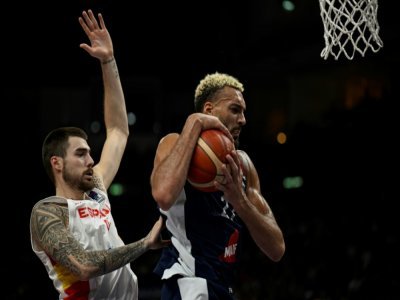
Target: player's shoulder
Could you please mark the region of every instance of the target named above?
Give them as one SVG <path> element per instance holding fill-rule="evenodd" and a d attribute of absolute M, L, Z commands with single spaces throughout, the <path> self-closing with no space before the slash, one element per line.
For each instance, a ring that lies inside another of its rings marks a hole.
<path fill-rule="evenodd" d="M 237 153 L 238 154 L 240 161 L 241 167 L 243 171 L 246 176 L 250 173 L 254 171 L 254 165 L 251 159 L 247 153 L 243 150 L 239 150 L 238 148 Z"/>
<path fill-rule="evenodd" d="M 170 133 L 161 138 L 159 142 L 159 147 L 167 148 L 171 148 L 176 142 L 179 137 L 179 134 L 174 132 L 175 133 Z"/>
<path fill-rule="evenodd" d="M 57 206 L 64 207 L 68 205 L 66 199 L 62 197 L 55 196 L 51 196 L 40 200 L 36 203 L 32 209 L 32 212 L 36 212 L 38 210 L 52 210 Z"/>
<path fill-rule="evenodd" d="M 243 165 L 244 164 L 249 165 L 251 162 L 251 160 L 249 156 L 244 150 L 239 149 L 236 151 Z"/>
<path fill-rule="evenodd" d="M 248 155 L 245 151 L 241 149 L 238 149 L 236 150 L 237 152 L 240 156 L 244 156 L 248 157 Z"/>
<path fill-rule="evenodd" d="M 179 134 L 175 133 L 170 133 L 161 138 L 157 147 L 156 154 L 156 159 L 159 160 L 163 159 L 171 150 L 175 144 L 179 137 Z"/>
<path fill-rule="evenodd" d="M 172 140 L 176 140 L 179 136 L 179 134 L 175 132 L 171 132 L 173 133 L 169 133 L 164 136 L 160 139 L 160 143 L 163 143 L 168 142 Z"/>
<path fill-rule="evenodd" d="M 52 218 L 56 218 L 63 219 L 67 218 L 68 213 L 67 209 L 68 205 L 67 201 L 65 198 L 54 196 L 52 196 L 41 200 L 36 203 L 32 209 L 31 214 L 31 227 L 34 221 L 40 224 L 45 224 L 41 220 Z"/>

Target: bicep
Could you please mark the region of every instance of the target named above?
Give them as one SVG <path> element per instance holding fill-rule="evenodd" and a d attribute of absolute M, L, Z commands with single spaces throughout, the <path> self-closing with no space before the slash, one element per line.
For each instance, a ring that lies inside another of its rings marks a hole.
<path fill-rule="evenodd" d="M 175 133 L 171 133 L 162 138 L 159 143 L 154 160 L 153 172 L 156 170 L 159 165 L 168 155 L 179 137 L 179 135 Z"/>
<path fill-rule="evenodd" d="M 79 268 L 74 262 L 76 258 L 83 257 L 85 253 L 83 248 L 68 230 L 66 223 L 65 208 L 57 205 L 49 204 L 42 204 L 33 211 L 31 222 L 32 232 L 34 237 L 45 252 L 54 260 L 74 273 L 79 274 Z"/>
<path fill-rule="evenodd" d="M 257 208 L 260 213 L 265 214 L 269 214 L 271 211 L 266 200 L 265 199 L 262 194 L 260 184 L 258 173 L 253 163 L 248 155 L 244 151 L 240 151 L 241 165 L 242 169 L 247 181 L 246 194 L 251 203 Z"/>
<path fill-rule="evenodd" d="M 107 133 L 107 138 L 104 144 L 101 154 L 100 161 L 94 168 L 97 175 L 101 180 L 102 184 L 104 184 L 104 188 L 107 189 L 112 182 L 118 170 L 126 147 L 127 139 L 126 135 L 117 131 Z"/>

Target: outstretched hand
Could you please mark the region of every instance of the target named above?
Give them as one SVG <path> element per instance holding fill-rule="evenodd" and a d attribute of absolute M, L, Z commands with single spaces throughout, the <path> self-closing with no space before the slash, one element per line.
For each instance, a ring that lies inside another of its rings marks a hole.
<path fill-rule="evenodd" d="M 111 37 L 105 25 L 103 17 L 99 12 L 98 17 L 98 22 L 92 10 L 82 11 L 82 17 L 79 17 L 79 22 L 90 41 L 90 45 L 83 43 L 79 46 L 86 51 L 92 56 L 99 59 L 103 62 L 110 60 L 113 56 L 113 46 Z"/>
<path fill-rule="evenodd" d="M 153 226 L 153 227 L 146 237 L 145 240 L 146 245 L 148 249 L 152 249 L 153 250 L 161 248 L 168 246 L 171 242 L 170 240 L 166 240 L 162 239 L 161 232 L 164 228 L 165 224 L 162 217 L 160 216 L 156 223 Z"/>

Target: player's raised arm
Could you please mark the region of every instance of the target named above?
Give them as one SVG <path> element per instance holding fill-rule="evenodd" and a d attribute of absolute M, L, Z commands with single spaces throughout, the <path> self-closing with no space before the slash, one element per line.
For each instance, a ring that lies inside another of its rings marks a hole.
<path fill-rule="evenodd" d="M 111 183 L 119 167 L 126 145 L 129 131 L 125 101 L 125 99 L 114 54 L 113 44 L 102 15 L 98 13 L 98 22 L 91 10 L 84 11 L 79 19 L 79 21 L 91 44 L 83 43 L 79 46 L 94 57 L 98 58 L 100 62 L 102 71 L 104 90 L 104 118 L 106 129 L 106 140 L 101 155 L 100 162 L 95 166 L 95 171 L 103 181 L 106 190 Z"/>

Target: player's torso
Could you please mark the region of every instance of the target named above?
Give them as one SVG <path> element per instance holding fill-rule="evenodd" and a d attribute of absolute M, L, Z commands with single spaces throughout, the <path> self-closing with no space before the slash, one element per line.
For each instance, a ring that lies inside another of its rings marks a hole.
<path fill-rule="evenodd" d="M 100 250 L 109 249 L 123 245 L 122 241 L 119 237 L 111 213 L 111 208 L 108 200 L 103 194 L 92 194 L 93 200 L 83 200 L 79 201 L 73 200 L 68 200 L 68 208 L 69 212 L 68 217 L 69 229 L 74 236 L 86 250 Z"/>
<path fill-rule="evenodd" d="M 106 250 L 125 245 L 119 236 L 112 217 L 110 204 L 106 195 L 102 193 L 97 194 L 91 194 L 92 200 L 83 200 L 59 199 L 54 200 L 50 197 L 41 201 L 55 203 L 65 208 L 66 212 L 65 224 L 71 233 L 84 249 L 88 251 L 99 250 Z M 79 297 L 85 297 L 88 299 L 97 299 L 101 298 L 114 299 L 137 299 L 137 280 L 135 275 L 130 268 L 129 264 L 113 272 L 93 278 L 87 281 L 81 281 L 68 270 L 50 257 L 33 242 L 33 249 L 45 265 L 50 277 L 53 281 L 56 288 L 60 294 L 60 298 L 69 297 L 68 299 L 82 299 Z"/>
<path fill-rule="evenodd" d="M 97 193 L 92 191 L 89 195 L 91 200 L 76 201 L 72 200 L 68 200 L 69 217 L 69 229 L 85 250 L 106 250 L 125 245 L 118 234 L 111 212 L 110 202 L 105 194 L 97 191 Z M 137 287 L 136 276 L 131 270 L 129 264 L 110 273 L 90 279 L 90 295 L 95 299 L 99 298 L 120 299 L 135 299 L 137 296 Z"/>
<path fill-rule="evenodd" d="M 242 222 L 236 214 L 232 207 L 223 197 L 223 193 L 219 192 L 211 193 L 206 193 L 200 192 L 187 183 L 179 198 L 172 208 L 167 212 L 162 212 L 167 215 L 167 228 L 176 240 L 172 242 L 177 251 L 171 251 L 166 255 L 167 259 L 171 261 L 171 256 L 179 256 L 181 261 L 193 274 L 188 274 L 188 276 L 197 276 L 217 281 L 231 283 L 234 266 L 237 261 L 240 249 Z"/>

